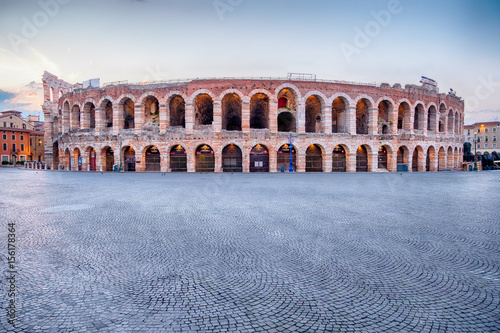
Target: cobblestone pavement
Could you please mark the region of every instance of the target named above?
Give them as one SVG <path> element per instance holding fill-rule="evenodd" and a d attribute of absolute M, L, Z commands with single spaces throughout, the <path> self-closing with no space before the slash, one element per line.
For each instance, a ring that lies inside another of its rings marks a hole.
<path fill-rule="evenodd" d="M 0 285 L 4 312 L 0 317 L 0 331 L 39 332 L 418 332 L 497 332 L 500 328 L 500 172 L 466 173 L 286 174 L 194 174 L 54 172 L 0 168 L 1 272 L 7 272 L 7 222 L 16 222 L 17 289 L 15 330 L 7 322 L 7 286 L 5 277 Z"/>

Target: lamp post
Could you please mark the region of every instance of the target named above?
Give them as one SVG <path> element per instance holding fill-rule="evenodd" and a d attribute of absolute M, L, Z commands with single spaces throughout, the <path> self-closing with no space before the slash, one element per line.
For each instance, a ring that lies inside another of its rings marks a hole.
<path fill-rule="evenodd" d="M 293 160 L 292 151 L 293 147 L 292 145 L 293 141 L 292 139 L 292 135 L 290 132 L 290 137 L 289 142 L 290 140 L 289 147 L 290 153 L 289 168 L 289 172 L 293 172 Z"/>
<path fill-rule="evenodd" d="M 476 152 L 476 145 L 477 141 L 476 137 L 476 133 L 474 133 L 474 167 L 473 171 L 478 171 L 477 165 Z"/>

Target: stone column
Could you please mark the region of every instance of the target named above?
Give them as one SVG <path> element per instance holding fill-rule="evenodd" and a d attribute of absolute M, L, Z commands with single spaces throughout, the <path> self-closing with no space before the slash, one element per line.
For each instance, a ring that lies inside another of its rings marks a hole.
<path fill-rule="evenodd" d="M 61 128 L 62 133 L 66 133 L 69 131 L 70 127 L 70 115 L 69 111 L 64 111 L 63 109 L 62 114 L 62 130 Z"/>
<path fill-rule="evenodd" d="M 331 134 L 332 132 L 332 106 L 326 105 L 322 108 L 322 133 Z"/>
<path fill-rule="evenodd" d="M 408 154 L 408 161 L 407 166 L 408 164 L 408 170 L 409 172 L 413 172 L 413 151 L 409 151 Z"/>
<path fill-rule="evenodd" d="M 250 101 L 248 97 L 244 97 L 246 98 L 242 101 L 242 130 L 243 132 L 247 132 L 250 131 Z"/>
<path fill-rule="evenodd" d="M 196 172 L 195 163 L 195 158 L 194 151 L 190 149 L 186 151 L 187 168 L 187 172 Z M 195 144 L 194 146 L 196 146 Z"/>
<path fill-rule="evenodd" d="M 160 171 L 163 172 L 168 172 L 170 166 L 169 163 L 169 157 L 170 159 L 169 152 L 167 151 L 163 151 L 165 152 L 161 153 L 161 167 Z"/>
<path fill-rule="evenodd" d="M 300 104 L 298 104 L 297 115 L 297 122 L 296 120 L 297 128 L 297 132 L 300 133 L 305 133 L 305 103 L 300 102 Z"/>
<path fill-rule="evenodd" d="M 185 102 L 185 127 L 186 133 L 193 133 L 194 123 L 195 119 L 194 114 L 194 102 L 192 98 L 188 98 Z M 188 166 L 188 170 L 189 172 L 189 168 Z"/>
<path fill-rule="evenodd" d="M 332 156 L 331 152 L 327 151 L 325 151 L 323 158 L 323 172 L 326 172 L 331 173 L 333 168 L 332 167 Z"/>
<path fill-rule="evenodd" d="M 422 119 L 419 118 L 419 128 L 424 136 L 428 135 L 427 134 L 427 130 L 428 116 L 428 112 L 424 112 L 426 111 L 424 110 Z"/>
<path fill-rule="evenodd" d="M 159 105 L 159 114 L 160 128 L 160 132 L 165 132 L 166 130 L 170 125 L 170 119 L 168 107 L 166 103 L 162 103 L 160 104 Z"/>
<path fill-rule="evenodd" d="M 80 112 L 81 119 L 80 120 L 80 129 L 89 129 L 90 127 L 90 110 L 86 110 L 85 105 L 84 105 L 82 110 Z"/>
<path fill-rule="evenodd" d="M 270 149 L 268 152 L 269 154 L 269 172 L 275 173 L 276 171 L 277 173 L 277 155 L 276 151 Z"/>
<path fill-rule="evenodd" d="M 140 134 L 145 121 L 145 115 L 144 110 L 141 104 L 135 104 L 134 107 L 134 131 L 136 134 Z"/>
<path fill-rule="evenodd" d="M 374 135 L 378 134 L 378 108 L 376 108 L 370 107 L 372 108 L 368 108 L 368 119 L 369 117 L 368 124 L 368 134 L 370 135 Z"/>
<path fill-rule="evenodd" d="M 213 101 L 213 131 L 216 132 L 220 132 L 222 129 L 222 102 L 218 100 L 214 100 L 216 101 Z"/>
<path fill-rule="evenodd" d="M 113 104 L 112 109 L 113 107 L 113 127 L 112 127 L 114 136 L 115 135 L 117 135 L 122 128 L 123 130 L 124 125 L 123 106 L 118 104 Z"/>
<path fill-rule="evenodd" d="M 270 131 L 275 132 L 277 132 L 278 128 L 277 127 L 278 105 L 278 103 L 274 102 L 270 99 L 269 108 L 269 117 L 268 121 L 269 123 L 269 127 Z"/>
<path fill-rule="evenodd" d="M 100 134 L 102 130 L 105 126 L 105 113 L 104 109 L 100 108 L 95 108 L 95 132 L 96 134 Z"/>
<path fill-rule="evenodd" d="M 296 160 L 297 166 L 296 165 L 297 170 L 295 171 L 300 172 L 305 172 L 306 170 L 306 159 L 305 152 L 303 153 L 298 151 L 298 148 L 296 152 L 296 156 L 297 162 Z"/>
<path fill-rule="evenodd" d="M 378 151 L 374 152 L 375 151 L 370 151 L 372 152 L 368 152 L 368 157 L 367 155 L 368 163 L 368 172 L 376 172 L 378 169 Z"/>
<path fill-rule="evenodd" d="M 346 107 L 345 113 L 346 112 L 345 118 L 346 122 L 345 126 L 346 128 L 346 133 L 348 133 L 354 135 L 356 134 L 356 108 L 357 107 L 354 106 L 350 107 Z"/>
<path fill-rule="evenodd" d="M 356 148 L 353 148 L 355 149 L 348 154 L 348 156 L 346 153 L 346 171 L 349 172 L 356 172 Z"/>
<path fill-rule="evenodd" d="M 242 168 L 244 173 L 246 173 L 250 172 L 250 159 L 249 155 L 250 149 L 246 149 L 246 146 L 244 151 L 242 151 Z"/>
<path fill-rule="evenodd" d="M 389 172 L 396 172 L 397 170 L 397 151 L 393 152 L 389 152 L 388 150 L 387 164 L 387 168 Z"/>

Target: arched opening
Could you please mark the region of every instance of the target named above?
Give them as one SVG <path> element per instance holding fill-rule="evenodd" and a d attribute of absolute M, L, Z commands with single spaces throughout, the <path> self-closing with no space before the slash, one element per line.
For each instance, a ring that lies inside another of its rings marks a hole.
<path fill-rule="evenodd" d="M 240 98 L 237 94 L 231 93 L 223 97 L 222 104 L 222 129 L 229 131 L 242 131 L 242 102 Z"/>
<path fill-rule="evenodd" d="M 438 155 L 438 171 L 443 171 L 446 167 L 445 151 L 443 147 L 442 146 L 439 150 Z"/>
<path fill-rule="evenodd" d="M 322 164 L 323 160 L 322 159 L 322 153 L 321 149 L 318 145 L 314 144 L 312 144 L 307 148 L 306 153 L 306 172 L 321 172 L 323 171 Z"/>
<path fill-rule="evenodd" d="M 416 147 L 413 153 L 412 160 L 412 170 L 413 172 L 417 172 L 419 171 L 418 168 L 419 152 L 417 148 Z"/>
<path fill-rule="evenodd" d="M 257 145 L 253 147 L 250 153 L 250 172 L 269 172 L 269 153 L 267 147 L 258 143 Z"/>
<path fill-rule="evenodd" d="M 87 149 L 88 163 L 90 171 L 96 171 L 96 152 L 93 147 L 90 147 Z"/>
<path fill-rule="evenodd" d="M 409 123 L 410 119 L 409 114 L 410 116 L 410 107 L 407 102 L 403 102 L 399 105 L 398 112 L 398 123 L 397 125 L 398 131 L 402 131 L 408 128 Z"/>
<path fill-rule="evenodd" d="M 213 101 L 211 97 L 207 94 L 200 94 L 195 101 L 195 125 L 211 125 L 213 121 Z"/>
<path fill-rule="evenodd" d="M 451 146 L 448 148 L 447 155 L 447 168 L 449 169 L 453 169 L 454 167 L 454 156 L 452 147 Z"/>
<path fill-rule="evenodd" d="M 278 131 L 281 132 L 295 132 L 296 130 L 296 125 L 295 118 L 292 113 L 291 113 L 287 111 L 279 113 L 278 118 Z"/>
<path fill-rule="evenodd" d="M 430 106 L 428 110 L 428 114 L 427 129 L 429 132 L 435 132 L 436 130 L 436 112 L 437 112 L 435 107 L 434 106 Z"/>
<path fill-rule="evenodd" d="M 74 105 L 72 108 L 71 115 L 71 129 L 75 130 L 80 129 L 81 123 L 80 124 L 81 119 L 81 115 L 80 108 L 78 105 Z"/>
<path fill-rule="evenodd" d="M 277 170 L 278 172 L 282 171 L 286 172 L 289 171 L 290 167 L 290 158 L 291 156 L 292 166 L 292 170 L 296 172 L 296 150 L 294 146 L 290 146 L 289 144 L 283 144 L 279 149 L 277 153 Z"/>
<path fill-rule="evenodd" d="M 83 163 L 80 150 L 79 148 L 75 148 L 73 152 L 72 161 L 73 166 L 74 164 L 74 170 L 81 171 L 82 169 L 82 165 Z"/>
<path fill-rule="evenodd" d="M 72 159 L 71 154 L 69 150 L 70 149 L 66 149 L 64 155 L 64 160 L 65 168 L 68 170 L 72 170 Z"/>
<path fill-rule="evenodd" d="M 277 96 L 278 100 L 278 104 L 281 100 L 282 105 L 284 103 L 286 105 L 281 107 L 292 111 L 297 110 L 297 104 L 296 99 L 297 99 L 295 94 L 291 89 L 285 88 L 279 92 Z"/>
<path fill-rule="evenodd" d="M 397 164 L 401 165 L 402 164 L 406 164 L 406 159 L 405 148 L 400 146 L 397 152 Z"/>
<path fill-rule="evenodd" d="M 222 152 L 222 166 L 223 172 L 242 172 L 242 153 L 240 148 L 234 144 L 230 144 L 225 147 Z"/>
<path fill-rule="evenodd" d="M 435 171 L 434 168 L 435 167 L 431 164 L 435 161 L 435 151 L 433 147 L 432 146 L 428 148 L 426 156 L 426 168 L 425 166 L 426 171 Z"/>
<path fill-rule="evenodd" d="M 448 114 L 448 132 L 449 134 L 453 134 L 454 132 L 454 114 L 452 110 L 450 110 Z"/>
<path fill-rule="evenodd" d="M 123 103 L 123 113 L 124 125 L 124 129 L 134 129 L 135 125 L 135 116 L 134 109 L 135 105 L 133 101 L 129 98 L 127 98 Z M 134 163 L 134 167 L 135 169 L 135 165 Z"/>
<path fill-rule="evenodd" d="M 446 106 L 443 104 L 441 104 L 439 110 L 439 132 L 441 133 L 445 132 L 446 118 Z"/>
<path fill-rule="evenodd" d="M 66 101 L 63 106 L 61 121 L 62 121 L 62 125 L 61 132 L 65 133 L 66 132 L 67 132 L 69 128 L 69 124 L 71 117 L 70 110 L 70 106 L 68 102 Z"/>
<path fill-rule="evenodd" d="M 101 107 L 104 112 L 104 123 L 106 128 L 110 128 L 113 127 L 113 107 L 111 101 L 110 101 L 106 99 L 102 102 Z"/>
<path fill-rule="evenodd" d="M 49 90 L 50 95 L 49 97 L 49 101 L 54 101 L 54 95 L 55 97 L 54 93 L 54 89 L 52 86 Z"/>
<path fill-rule="evenodd" d="M 379 148 L 378 155 L 378 169 L 387 170 L 388 168 L 388 152 L 386 148 L 387 147 L 382 146 Z"/>
<path fill-rule="evenodd" d="M 332 133 L 347 133 L 346 114 L 346 103 L 343 98 L 338 97 L 333 100 L 332 107 Z"/>
<path fill-rule="evenodd" d="M 458 112 L 456 112 L 455 115 L 455 134 L 459 134 L 460 135 L 462 131 L 461 132 L 460 121 L 460 117 Z"/>
<path fill-rule="evenodd" d="M 106 149 L 105 147 L 105 171 L 109 171 L 107 172 L 113 171 L 114 163 L 114 152 L 112 148 L 111 147 L 107 147 Z"/>
<path fill-rule="evenodd" d="M 356 172 L 368 172 L 368 153 L 366 147 L 362 145 L 357 148 L 356 155 Z"/>
<path fill-rule="evenodd" d="M 52 129 L 53 133 L 61 133 L 59 123 L 59 116 L 55 116 L 53 119 L 52 124 Z"/>
<path fill-rule="evenodd" d="M 52 147 L 53 159 L 53 164 L 52 168 L 55 170 L 58 170 L 58 167 L 60 163 L 59 158 L 59 148 L 57 140 L 56 142 L 54 142 Z"/>
<path fill-rule="evenodd" d="M 175 145 L 170 151 L 170 171 L 173 172 L 187 172 L 187 155 L 185 149 L 180 145 Z"/>
<path fill-rule="evenodd" d="M 305 128 L 306 132 L 311 133 L 320 133 L 321 131 L 322 104 L 320 100 L 317 96 L 311 96 L 307 98 L 305 108 Z"/>
<path fill-rule="evenodd" d="M 84 127 L 88 126 L 88 128 L 93 129 L 95 129 L 95 107 L 93 103 L 89 102 L 86 102 L 84 106 L 84 112 L 88 121 L 88 123 L 83 125 L 85 126 Z"/>
<path fill-rule="evenodd" d="M 257 129 L 261 129 L 268 128 L 269 106 L 269 97 L 261 93 L 259 93 L 252 96 L 250 104 L 250 128 Z"/>
<path fill-rule="evenodd" d="M 153 96 L 147 96 L 143 101 L 142 103 L 144 115 L 144 125 L 147 126 L 158 126 L 159 128 L 159 102 L 157 98 Z"/>
<path fill-rule="evenodd" d="M 366 100 L 362 99 L 361 99 L 357 102 L 356 107 L 356 134 L 368 134 L 368 122 L 369 118 L 368 113 L 368 105 Z"/>
<path fill-rule="evenodd" d="M 135 172 L 136 168 L 135 150 L 132 147 L 128 146 L 124 148 L 124 154 L 123 152 L 124 158 L 124 162 L 123 171 L 128 172 Z"/>
<path fill-rule="evenodd" d="M 423 130 L 424 128 L 425 123 L 424 108 L 422 104 L 418 104 L 415 108 L 414 119 L 414 129 L 417 130 Z"/>
<path fill-rule="evenodd" d="M 347 172 L 346 153 L 344 147 L 338 145 L 333 149 L 332 158 L 332 172 Z"/>
<path fill-rule="evenodd" d="M 175 95 L 170 98 L 169 104 L 170 120 L 170 126 L 180 126 L 184 128 L 185 126 L 185 103 L 184 99 L 180 96 L 179 95 Z"/>
<path fill-rule="evenodd" d="M 161 171 L 161 155 L 159 150 L 155 145 L 148 147 L 145 153 L 146 172 L 157 172 Z"/>
<path fill-rule="evenodd" d="M 195 167 L 197 172 L 214 172 L 215 166 L 215 158 L 213 149 L 209 145 L 204 144 L 199 146 L 196 151 L 196 163 Z"/>
<path fill-rule="evenodd" d="M 391 134 L 392 132 L 392 123 L 390 120 L 390 115 L 392 111 L 393 106 L 391 105 L 393 104 L 386 100 L 384 100 L 379 103 L 378 108 L 378 133 L 381 134 Z"/>

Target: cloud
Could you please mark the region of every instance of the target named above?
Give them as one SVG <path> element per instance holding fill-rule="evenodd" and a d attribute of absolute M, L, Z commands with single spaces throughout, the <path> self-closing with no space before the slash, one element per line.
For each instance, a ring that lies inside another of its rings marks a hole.
<path fill-rule="evenodd" d="M 4 102 L 9 100 L 15 96 L 15 94 L 10 92 L 6 91 L 0 89 L 0 102 Z"/>

